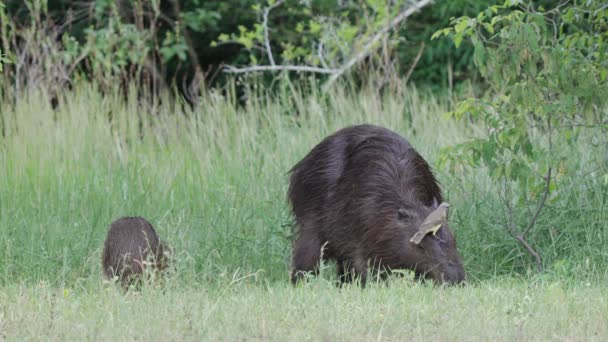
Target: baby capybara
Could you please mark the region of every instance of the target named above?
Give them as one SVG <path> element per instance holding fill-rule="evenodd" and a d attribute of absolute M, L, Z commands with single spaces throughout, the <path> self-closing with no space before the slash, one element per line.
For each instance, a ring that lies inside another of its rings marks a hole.
<path fill-rule="evenodd" d="M 113 222 L 110 226 L 104 245 L 102 260 L 102 265 L 104 274 L 107 279 L 112 279 L 115 275 L 123 286 L 127 286 L 142 275 L 146 267 L 152 267 L 156 270 L 161 270 L 167 267 L 167 258 L 165 254 L 167 247 L 160 240 L 152 225 L 142 217 L 123 217 Z"/>
<path fill-rule="evenodd" d="M 361 285 L 365 285 L 368 267 L 377 270 L 406 269 L 413 270 L 417 278 L 428 278 L 440 283 L 458 283 L 465 280 L 465 272 L 456 245 L 456 241 L 447 223 L 448 204 L 444 203 L 440 188 L 428 164 L 404 138 L 392 131 L 385 128 L 371 125 L 359 125 L 345 128 L 327 137 L 317 145 L 298 163 L 291 169 L 289 196 L 296 222 L 297 237 L 294 244 L 292 280 L 294 284 L 307 272 L 316 272 L 321 258 L 336 261 L 341 282 L 351 281 L 353 275 L 360 277 Z"/>

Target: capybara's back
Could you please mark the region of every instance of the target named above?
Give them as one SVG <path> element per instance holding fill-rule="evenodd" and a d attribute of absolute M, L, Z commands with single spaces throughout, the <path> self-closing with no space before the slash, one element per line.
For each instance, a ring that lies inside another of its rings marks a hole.
<path fill-rule="evenodd" d="M 145 268 L 149 266 L 159 270 L 166 267 L 166 258 L 164 254 L 164 248 L 152 225 L 147 221 L 140 217 L 123 217 L 113 222 L 110 226 L 104 245 L 102 260 L 102 265 L 104 274 L 107 279 L 112 279 L 115 275 L 123 285 L 127 285 L 137 277 L 141 276 Z"/>

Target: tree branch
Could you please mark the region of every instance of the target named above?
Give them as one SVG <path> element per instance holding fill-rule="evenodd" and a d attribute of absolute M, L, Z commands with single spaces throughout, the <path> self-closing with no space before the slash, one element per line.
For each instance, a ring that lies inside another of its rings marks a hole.
<path fill-rule="evenodd" d="M 188 48 L 188 52 L 190 59 L 193 64 L 194 72 L 195 70 L 194 78 L 200 78 L 202 73 L 202 68 L 200 64 L 198 55 L 193 45 L 191 37 L 188 29 L 186 25 L 183 25 L 182 30 L 182 34 L 185 42 Z M 173 10 L 175 14 L 176 18 L 176 25 L 180 25 L 181 11 L 180 5 L 178 0 L 172 0 L 173 6 Z"/>
<path fill-rule="evenodd" d="M 525 235 L 535 222 L 539 212 L 543 205 L 539 205 L 536 212 L 535 216 L 524 232 L 522 234 L 518 234 L 515 222 L 514 212 L 512 207 L 508 198 L 509 197 L 506 193 L 504 198 L 502 198 L 507 208 L 509 217 L 508 216 L 507 226 L 511 234 L 526 250 L 530 255 L 534 257 L 536 264 L 537 272 L 540 273 L 543 271 L 542 259 L 540 255 L 525 239 Z M 542 201 L 544 205 L 544 198 Z"/>
<path fill-rule="evenodd" d="M 404 84 L 408 84 L 407 83 L 420 59 L 425 46 L 424 42 L 422 42 L 420 46 L 419 50 L 412 64 L 408 70 L 404 79 Z"/>
<path fill-rule="evenodd" d="M 511 234 L 514 238 L 517 236 L 517 230 L 515 224 L 514 212 L 510 202 L 509 197 L 511 196 L 507 195 L 508 188 L 507 190 L 508 185 L 506 183 L 505 186 L 505 190 L 504 197 L 500 196 L 501 194 L 499 191 L 499 197 L 503 197 L 501 199 L 504 203 L 507 209 L 508 213 L 507 224 L 506 224 L 508 229 L 510 230 Z"/>
<path fill-rule="evenodd" d="M 264 71 L 288 71 L 305 72 L 327 74 L 333 74 L 337 72 L 337 69 L 329 69 L 309 66 L 289 65 L 282 65 L 260 66 L 254 66 L 242 68 L 237 68 L 232 66 L 226 65 L 223 72 L 232 73 L 244 73 Z"/>
<path fill-rule="evenodd" d="M 239 68 L 228 66 L 224 67 L 224 72 L 231 73 L 244 73 L 266 71 L 290 71 L 315 73 L 331 75 L 323 87 L 326 89 L 354 65 L 369 56 L 375 44 L 398 25 L 406 19 L 424 7 L 432 3 L 435 0 L 421 0 L 416 2 L 400 13 L 384 27 L 373 36 L 363 47 L 360 52 L 354 55 L 338 68 L 328 68 L 322 58 L 321 61 L 324 66 L 320 67 L 301 65 L 276 65 L 270 45 L 268 30 L 268 16 L 271 10 L 282 4 L 285 0 L 278 0 L 276 3 L 264 9 L 263 16 L 264 42 L 270 65 L 254 66 Z M 416 65 L 420 57 L 421 52 L 420 50 L 413 65 Z"/>
<path fill-rule="evenodd" d="M 540 274 L 543 270 L 542 260 L 540 254 L 533 249 L 528 243 L 522 235 L 517 235 L 516 234 L 515 239 L 519 241 L 528 252 L 530 254 L 535 258 L 537 271 Z"/>
<path fill-rule="evenodd" d="M 365 44 L 361 51 L 350 59 L 333 74 L 328 80 L 324 86 L 325 89 L 332 84 L 355 64 L 365 58 L 370 54 L 373 47 L 384 35 L 393 29 L 399 24 L 425 6 L 430 4 L 435 0 L 422 0 L 413 4 L 394 18 L 388 25 L 384 27 L 369 40 L 367 44 Z"/>
<path fill-rule="evenodd" d="M 324 68 L 329 69 L 329 67 L 326 62 L 323 56 L 323 43 L 321 42 L 318 47 L 318 57 L 321 64 Z"/>
<path fill-rule="evenodd" d="M 550 186 L 552 169 L 550 166 L 545 177 L 546 181 L 546 183 L 544 191 L 543 196 L 537 205 L 536 211 L 535 211 L 534 215 L 530 221 L 528 225 L 521 235 L 522 239 L 531 229 L 534 226 L 539 215 L 544 206 L 546 200 L 550 191 Z"/>
<path fill-rule="evenodd" d="M 283 0 L 278 0 L 272 5 L 264 9 L 263 14 L 263 22 L 262 24 L 264 32 L 264 41 L 266 49 L 267 54 L 271 65 L 275 67 L 275 63 L 274 58 L 271 49 L 268 30 L 268 18 L 270 11 L 279 6 L 285 1 Z"/>

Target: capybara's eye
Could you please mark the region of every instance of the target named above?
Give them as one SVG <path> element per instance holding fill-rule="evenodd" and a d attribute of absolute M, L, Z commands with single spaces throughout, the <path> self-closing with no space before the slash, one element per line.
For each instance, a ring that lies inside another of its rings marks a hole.
<path fill-rule="evenodd" d="M 402 208 L 401 207 L 398 211 L 398 219 L 401 220 L 408 220 L 412 218 L 412 213 L 406 209 Z"/>

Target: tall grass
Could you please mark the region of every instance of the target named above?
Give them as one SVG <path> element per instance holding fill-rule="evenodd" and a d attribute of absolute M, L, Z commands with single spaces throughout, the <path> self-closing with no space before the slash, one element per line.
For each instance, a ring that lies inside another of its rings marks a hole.
<path fill-rule="evenodd" d="M 16 99 L 16 106 L 0 105 L 5 134 L 0 143 L 0 284 L 45 282 L 60 285 L 100 280 L 100 249 L 110 222 L 124 215 L 141 215 L 151 221 L 176 252 L 176 275 L 188 281 L 210 281 L 240 272 L 253 273 L 269 281 L 287 281 L 291 251 L 291 219 L 286 201 L 287 171 L 326 135 L 347 125 L 365 123 L 383 125 L 407 137 L 428 161 L 434 166 L 441 148 L 484 133 L 478 124 L 454 121 L 446 117 L 447 99 L 435 97 L 410 88 L 381 95 L 371 89 L 355 91 L 339 87 L 327 95 L 303 90 L 289 83 L 274 95 L 252 91 L 246 105 L 238 105 L 232 92 L 223 95 L 211 93 L 196 110 L 167 99 L 156 108 L 138 106 L 133 93 L 125 103 L 123 93 L 101 95 L 93 86 L 79 84 L 55 112 L 44 94 Z M 532 241 L 538 241 L 551 275 L 604 277 L 608 264 L 607 187 L 600 177 L 591 176 L 565 179 L 533 232 Z M 451 221 L 466 268 L 473 280 L 525 271 L 530 263 L 529 257 L 505 231 L 500 203 L 483 167 L 466 169 L 454 175 L 435 167 L 451 205 Z M 571 145 L 573 159 L 570 164 L 584 172 L 586 163 L 598 159 L 599 149 L 589 149 L 582 137 L 580 142 Z"/>

